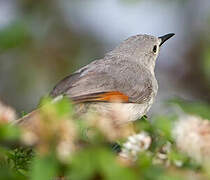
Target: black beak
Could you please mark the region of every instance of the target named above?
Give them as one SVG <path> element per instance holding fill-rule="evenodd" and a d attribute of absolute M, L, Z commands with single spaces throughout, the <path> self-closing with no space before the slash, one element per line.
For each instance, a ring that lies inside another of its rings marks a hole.
<path fill-rule="evenodd" d="M 171 37 L 175 35 L 174 33 L 169 33 L 171 34 L 167 34 L 158 38 L 162 39 L 161 40 L 160 46 L 166 41 L 171 38 Z"/>

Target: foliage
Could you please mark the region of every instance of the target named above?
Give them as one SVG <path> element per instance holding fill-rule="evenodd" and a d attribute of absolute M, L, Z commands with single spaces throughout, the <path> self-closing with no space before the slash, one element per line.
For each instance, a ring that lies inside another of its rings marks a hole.
<path fill-rule="evenodd" d="M 1 130 L 0 137 L 1 141 L 0 156 L 0 179 L 8 180 L 11 179 L 23 180 L 27 179 L 38 180 L 49 180 L 55 178 L 62 178 L 74 180 L 85 179 L 104 179 L 113 180 L 117 179 L 128 180 L 142 179 L 149 180 L 175 180 L 190 179 L 190 174 L 194 174 L 196 179 L 204 179 L 209 176 L 207 172 L 208 167 L 203 163 L 196 161 L 187 154 L 182 152 L 177 148 L 173 132 L 173 128 L 178 117 L 174 115 L 168 116 L 160 116 L 155 118 L 151 121 L 145 116 L 133 124 L 137 134 L 143 132 L 147 137 L 151 137 L 151 142 L 148 149 L 139 149 L 135 159 L 122 158 L 121 153 L 117 152 L 115 148 L 126 148 L 126 138 L 120 135 L 116 136 L 110 136 L 112 129 L 105 133 L 98 124 L 98 121 L 102 121 L 102 117 L 96 114 L 92 114 L 79 120 L 75 115 L 74 106 L 65 99 L 55 103 L 51 103 L 49 99 L 44 99 L 41 103 L 40 110 L 35 117 L 40 128 L 32 131 L 26 128 L 10 125 L 4 121 L 1 123 Z M 145 137 L 136 135 L 129 139 L 134 142 L 134 137 Z M 182 104 L 183 108 L 189 111 L 189 107 Z M 113 128 L 104 124 L 104 128 Z M 195 110 L 202 110 L 201 106 Z M 193 104 L 191 109 L 195 109 Z M 122 127 L 119 127 L 117 131 Z"/>

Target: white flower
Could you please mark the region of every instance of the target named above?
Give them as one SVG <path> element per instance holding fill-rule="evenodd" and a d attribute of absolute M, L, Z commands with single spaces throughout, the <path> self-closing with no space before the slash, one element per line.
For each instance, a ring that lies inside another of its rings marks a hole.
<path fill-rule="evenodd" d="M 133 135 L 128 137 L 128 141 L 123 144 L 122 150 L 120 154 L 120 156 L 126 158 L 134 160 L 138 159 L 137 158 L 138 153 L 144 151 L 148 149 L 151 143 L 151 137 L 144 132 L 141 132 L 141 133 Z"/>
<path fill-rule="evenodd" d="M 175 160 L 174 163 L 177 167 L 182 167 L 183 163 L 183 162 L 179 160 Z"/>
<path fill-rule="evenodd" d="M 170 153 L 171 149 L 171 143 L 169 142 L 167 142 L 157 153 L 153 160 L 153 164 L 161 164 L 166 166 L 167 168 L 170 164 L 170 162 L 168 157 L 168 153 Z"/>
<path fill-rule="evenodd" d="M 74 144 L 69 142 L 60 142 L 57 147 L 56 149 L 57 151 L 58 158 L 63 162 L 64 162 L 68 161 L 69 158 L 72 153 L 75 149 Z"/>
<path fill-rule="evenodd" d="M 174 129 L 173 130 L 173 135 L 175 138 L 176 144 L 179 149 L 187 154 L 191 157 L 199 162 L 203 162 L 204 161 L 206 162 L 210 160 L 210 122 L 209 120 L 205 120 L 198 116 L 190 115 L 184 115 L 186 116 L 181 116 L 175 125 Z"/>
<path fill-rule="evenodd" d="M 5 123 L 10 122 L 11 122 L 15 120 L 16 118 L 16 114 L 15 110 L 10 107 L 5 105 L 0 102 L 0 121 L 3 122 L 7 122 Z"/>
<path fill-rule="evenodd" d="M 21 139 L 23 143 L 29 146 L 31 146 L 35 145 L 38 141 L 39 140 L 38 136 L 34 133 L 30 131 L 24 129 L 22 133 Z"/>

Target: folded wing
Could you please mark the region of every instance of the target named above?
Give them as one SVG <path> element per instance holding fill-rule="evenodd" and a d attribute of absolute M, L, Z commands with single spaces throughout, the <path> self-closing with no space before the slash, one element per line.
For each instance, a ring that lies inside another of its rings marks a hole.
<path fill-rule="evenodd" d="M 143 68 L 138 64 L 132 61 L 124 60 L 120 60 L 114 58 L 103 60 L 97 60 L 88 65 L 84 67 L 78 71 L 67 77 L 57 84 L 51 93 L 50 93 L 53 98 L 61 94 L 68 97 L 77 103 L 84 102 L 111 102 L 115 101 L 135 103 L 143 103 L 149 100 L 152 92 L 152 83 L 149 72 Z"/>

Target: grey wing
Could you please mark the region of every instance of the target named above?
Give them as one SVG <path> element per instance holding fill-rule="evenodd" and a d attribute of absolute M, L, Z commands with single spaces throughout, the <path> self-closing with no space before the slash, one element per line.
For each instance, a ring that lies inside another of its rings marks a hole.
<path fill-rule="evenodd" d="M 57 97 L 57 96 L 65 94 L 66 91 L 71 88 L 73 84 L 77 81 L 78 81 L 80 76 L 83 71 L 81 69 L 81 72 L 76 72 L 66 77 L 57 84 L 50 93 L 50 96 L 53 97 Z"/>
<path fill-rule="evenodd" d="M 151 96 L 152 92 L 152 82 L 150 76 L 151 76 L 149 72 L 135 62 L 126 60 L 120 60 L 113 58 L 111 59 L 103 60 L 97 60 L 71 75 L 67 77 L 59 83 L 56 86 L 50 94 L 55 97 L 62 94 L 68 97 L 73 100 L 80 100 L 82 101 L 88 99 L 90 100 L 93 99 L 99 95 L 104 93 L 115 92 L 119 92 L 129 97 L 129 102 L 139 103 L 143 103 L 149 100 Z"/>

